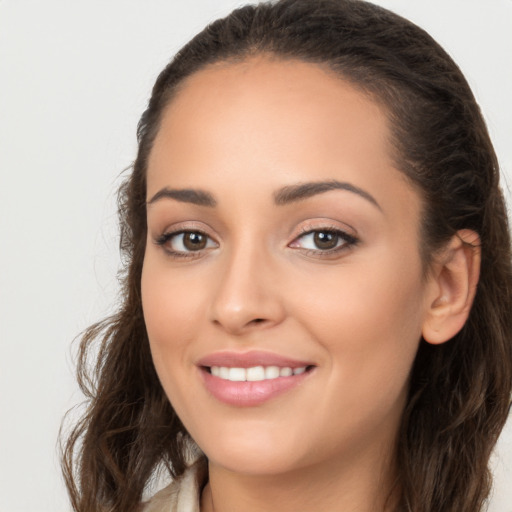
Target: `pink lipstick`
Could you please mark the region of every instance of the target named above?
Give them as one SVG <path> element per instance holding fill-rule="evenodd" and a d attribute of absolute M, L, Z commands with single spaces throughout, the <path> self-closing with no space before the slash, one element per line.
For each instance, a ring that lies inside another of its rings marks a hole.
<path fill-rule="evenodd" d="M 297 386 L 307 378 L 315 367 L 310 361 L 302 361 L 267 352 L 252 351 L 247 353 L 227 352 L 218 352 L 207 356 L 199 360 L 197 364 L 201 371 L 201 376 L 208 391 L 220 401 L 234 406 L 245 407 L 259 405 Z"/>

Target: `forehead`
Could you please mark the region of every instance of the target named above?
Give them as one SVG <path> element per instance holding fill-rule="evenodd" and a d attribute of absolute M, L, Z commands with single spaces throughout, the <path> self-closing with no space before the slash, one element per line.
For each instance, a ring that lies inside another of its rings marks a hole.
<path fill-rule="evenodd" d="M 212 65 L 190 76 L 182 85 L 166 109 L 150 157 L 148 169 L 148 197 L 164 186 L 214 188 L 227 183 L 241 192 L 246 188 L 248 193 L 255 188 L 278 188 L 294 182 L 336 179 L 385 195 L 412 193 L 403 174 L 395 169 L 387 115 L 383 107 L 366 94 L 321 65 L 297 61 L 258 56 L 242 62 L 223 62 Z"/>
<path fill-rule="evenodd" d="M 299 122 L 298 127 L 314 126 L 315 130 L 336 130 L 331 136 L 355 141 L 360 131 L 364 130 L 376 149 L 386 150 L 389 131 L 387 117 L 383 108 L 361 90 L 344 80 L 326 66 L 292 59 L 286 60 L 265 55 L 260 55 L 241 62 L 232 61 L 215 63 L 193 74 L 182 83 L 164 113 L 162 128 L 186 130 L 192 124 L 195 132 L 202 123 L 206 130 L 214 126 L 218 133 L 224 123 L 233 122 L 245 128 L 238 138 L 249 131 L 253 133 L 262 128 L 277 136 L 279 128 L 285 127 L 284 132 L 296 137 L 293 129 L 295 120 Z M 342 123 L 335 124 L 335 116 L 347 126 L 342 130 Z M 315 133 L 312 129 L 308 138 L 313 139 Z"/>

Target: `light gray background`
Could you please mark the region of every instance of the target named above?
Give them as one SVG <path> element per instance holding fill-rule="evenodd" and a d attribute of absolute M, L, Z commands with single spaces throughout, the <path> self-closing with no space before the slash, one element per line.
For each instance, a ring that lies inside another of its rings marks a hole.
<path fill-rule="evenodd" d="M 205 24 L 243 2 L 228 0 L 44 0 L 0 0 L 0 512 L 50 512 L 70 510 L 62 483 L 56 451 L 57 433 L 63 412 L 81 400 L 73 375 L 73 338 L 89 324 L 114 310 L 117 286 L 115 276 L 118 266 L 115 197 L 120 172 L 132 163 L 135 153 L 135 129 L 155 77 L 174 52 Z M 506 177 L 512 177 L 512 100 L 512 0 L 378 0 L 382 4 L 422 25 L 450 52 L 466 74 L 483 109 Z M 492 512 L 511 512 L 512 432 L 511 425 L 501 438 L 495 461 L 496 483 Z"/>

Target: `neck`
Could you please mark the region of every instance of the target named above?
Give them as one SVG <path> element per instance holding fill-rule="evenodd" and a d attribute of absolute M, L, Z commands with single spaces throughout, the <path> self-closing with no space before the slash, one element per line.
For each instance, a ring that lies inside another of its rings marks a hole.
<path fill-rule="evenodd" d="M 333 464 L 304 467 L 284 474 L 274 475 L 251 475 L 235 473 L 213 463 L 209 462 L 209 481 L 203 492 L 201 503 L 201 512 L 236 512 L 240 510 L 247 512 L 272 512 L 278 509 L 282 512 L 304 512 L 314 510 L 321 510 L 325 512 L 391 512 L 396 505 L 396 497 L 392 493 L 395 471 L 389 457 L 382 457 L 382 452 L 366 457 L 360 457 L 356 460 L 337 461 Z"/>

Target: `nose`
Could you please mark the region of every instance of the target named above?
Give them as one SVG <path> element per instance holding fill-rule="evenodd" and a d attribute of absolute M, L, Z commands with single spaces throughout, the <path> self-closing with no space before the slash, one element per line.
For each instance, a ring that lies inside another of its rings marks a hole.
<path fill-rule="evenodd" d="M 234 249 L 231 254 L 225 258 L 217 278 L 218 285 L 211 304 L 211 319 L 213 323 L 222 328 L 227 332 L 234 335 L 241 335 L 252 330 L 266 328 L 280 323 L 285 318 L 285 309 L 279 283 L 279 273 L 273 264 L 271 255 L 267 254 L 260 248 L 247 247 Z"/>

